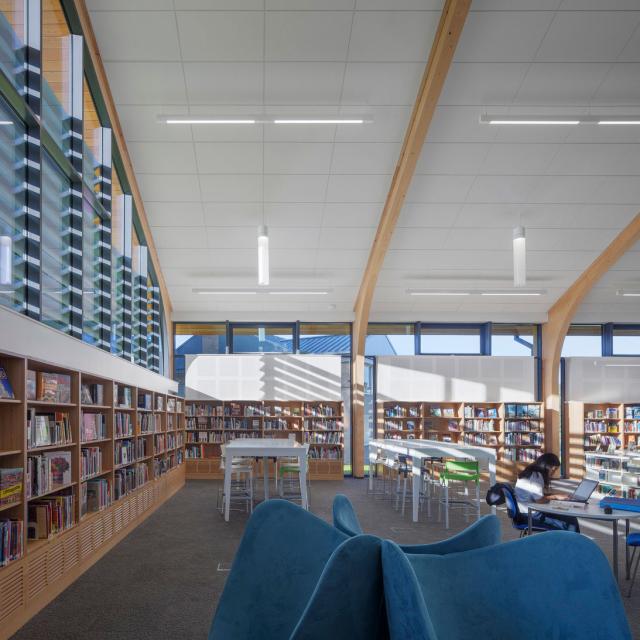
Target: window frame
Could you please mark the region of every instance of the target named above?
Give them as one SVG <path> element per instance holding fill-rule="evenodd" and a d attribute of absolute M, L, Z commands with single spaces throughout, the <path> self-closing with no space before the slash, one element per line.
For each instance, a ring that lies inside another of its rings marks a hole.
<path fill-rule="evenodd" d="M 491 355 L 491 323 L 428 323 L 418 322 L 416 333 L 416 355 L 441 356 L 484 356 Z M 431 352 L 422 350 L 422 330 L 426 328 L 438 330 L 473 329 L 478 330 L 479 346 L 479 351 L 471 353 L 469 352 Z"/>

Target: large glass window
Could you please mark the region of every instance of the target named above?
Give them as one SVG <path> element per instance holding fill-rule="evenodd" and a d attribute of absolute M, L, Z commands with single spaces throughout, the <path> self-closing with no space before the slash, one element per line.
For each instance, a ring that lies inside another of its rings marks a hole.
<path fill-rule="evenodd" d="M 579 356 L 598 357 L 602 356 L 602 329 L 601 325 L 571 325 L 564 340 L 561 357 L 572 357 Z"/>
<path fill-rule="evenodd" d="M 44 124 L 51 135 L 65 153 L 69 149 L 71 101 L 72 97 L 70 66 L 70 31 L 61 5 L 59 0 L 42 0 L 42 116 Z"/>
<path fill-rule="evenodd" d="M 13 112 L 4 101 L 0 100 L 0 304 L 18 311 L 25 311 L 24 287 L 25 273 L 25 242 L 23 234 L 24 220 L 23 208 L 25 200 L 24 182 L 25 178 L 25 156 L 24 127 Z"/>
<path fill-rule="evenodd" d="M 42 166 L 42 219 L 41 242 L 41 292 L 42 320 L 45 324 L 65 332 L 70 332 L 70 282 L 69 209 L 70 181 L 58 168 L 52 159 L 44 152 Z"/>
<path fill-rule="evenodd" d="M 311 323 L 300 323 L 299 328 L 299 349 L 301 353 L 338 353 L 351 354 L 351 331 L 349 323 L 327 323 L 323 324 Z"/>
<path fill-rule="evenodd" d="M 97 174 L 97 170 L 100 164 L 101 145 L 100 136 L 100 131 L 101 125 L 93 97 L 89 88 L 86 77 L 83 82 L 83 176 L 86 183 L 96 192 L 99 187 L 99 183 Z"/>
<path fill-rule="evenodd" d="M 369 323 L 367 331 L 367 335 L 365 345 L 365 354 L 370 356 L 395 355 L 415 355 L 415 324 L 397 324 Z"/>
<path fill-rule="evenodd" d="M 477 326 L 472 326 L 468 327 L 462 326 L 427 325 L 421 327 L 420 344 L 420 352 L 426 354 L 476 354 L 480 355 L 482 352 L 481 341 L 481 327 Z"/>
<path fill-rule="evenodd" d="M 115 169 L 112 174 L 112 198 L 111 231 L 112 246 L 111 251 L 111 285 L 112 289 L 111 296 L 111 352 L 117 355 L 122 355 L 124 351 L 123 317 L 124 297 L 124 266 L 123 262 L 124 250 L 124 236 L 123 232 L 124 218 L 124 197 L 120 180 L 117 172 Z"/>
<path fill-rule="evenodd" d="M 141 254 L 140 250 L 141 244 L 137 232 L 133 228 L 132 237 L 132 281 L 133 285 L 132 316 L 132 361 L 138 364 L 144 364 L 146 367 L 146 358 L 143 360 L 141 347 L 142 329 L 141 323 L 142 313 L 146 313 L 146 294 L 142 300 L 141 284 Z"/>
<path fill-rule="evenodd" d="M 99 340 L 100 314 L 100 289 L 101 285 L 100 274 L 100 232 L 101 218 L 99 214 L 89 201 L 85 198 L 83 216 L 83 289 L 82 293 L 83 307 L 83 340 L 91 344 L 98 344 Z"/>
<path fill-rule="evenodd" d="M 612 344 L 612 355 L 640 355 L 640 326 L 629 326 L 621 325 L 613 327 Z"/>
<path fill-rule="evenodd" d="M 273 325 L 257 324 L 255 325 L 240 325 L 232 326 L 232 347 L 234 353 L 276 352 L 293 353 L 293 325 Z"/>
<path fill-rule="evenodd" d="M 537 327 L 533 325 L 499 324 L 492 324 L 491 349 L 491 353 L 495 356 L 535 356 L 537 353 Z"/>
<path fill-rule="evenodd" d="M 20 79 L 24 66 L 25 15 L 25 4 L 24 0 L 3 0 L 0 4 L 0 68 L 15 87 L 20 89 Z"/>

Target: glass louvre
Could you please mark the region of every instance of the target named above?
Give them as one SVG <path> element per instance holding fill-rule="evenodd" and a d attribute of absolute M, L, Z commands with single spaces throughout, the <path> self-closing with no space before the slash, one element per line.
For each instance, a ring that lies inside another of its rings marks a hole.
<path fill-rule="evenodd" d="M 92 190 L 97 192 L 99 189 L 99 184 L 98 169 L 100 165 L 101 144 L 100 143 L 100 133 L 101 125 L 93 97 L 89 88 L 86 78 L 83 79 L 83 176 L 85 182 Z"/>
<path fill-rule="evenodd" d="M 25 18 L 24 0 L 0 0 L 0 68 L 9 80 L 17 89 L 21 89 L 24 64 Z"/>
<path fill-rule="evenodd" d="M 132 290 L 133 294 L 132 299 L 132 361 L 140 365 L 141 360 L 140 337 L 141 336 L 140 323 L 141 304 L 140 295 L 140 253 L 139 249 L 141 245 L 137 233 L 133 228 L 132 235 Z"/>
<path fill-rule="evenodd" d="M 111 352 L 117 355 L 123 355 L 124 351 L 123 311 L 124 301 L 124 266 L 123 262 L 124 248 L 123 226 L 124 222 L 124 197 L 118 173 L 114 170 L 112 174 L 112 197 L 111 230 L 112 245 L 111 250 L 111 275 L 112 283 L 111 306 Z"/>
<path fill-rule="evenodd" d="M 0 99 L 0 120 L 4 123 L 0 127 L 0 304 L 21 312 L 25 311 L 25 279 L 26 275 L 25 262 L 24 216 L 23 209 L 25 202 L 25 145 L 24 138 L 25 128 L 5 102 Z"/>
<path fill-rule="evenodd" d="M 99 294 L 101 283 L 99 275 L 99 260 L 101 252 L 100 243 L 100 229 L 101 217 L 90 203 L 85 198 L 83 210 L 83 284 L 82 288 L 83 314 L 83 341 L 92 344 L 98 344 L 99 340 L 100 314 L 100 298 Z"/>
<path fill-rule="evenodd" d="M 65 153 L 69 150 L 70 141 L 71 85 L 70 62 L 71 53 L 70 32 L 61 4 L 58 0 L 42 0 L 42 116 L 43 122 L 51 136 Z"/>
<path fill-rule="evenodd" d="M 52 327 L 68 333 L 70 329 L 70 276 L 69 215 L 70 181 L 58 168 L 52 159 L 44 152 L 42 166 L 42 210 L 41 251 L 41 288 L 42 321 Z"/>

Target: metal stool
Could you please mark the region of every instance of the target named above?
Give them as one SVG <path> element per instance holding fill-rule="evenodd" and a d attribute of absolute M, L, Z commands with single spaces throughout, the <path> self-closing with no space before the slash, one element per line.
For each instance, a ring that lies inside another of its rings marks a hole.
<path fill-rule="evenodd" d="M 232 476 L 230 494 L 229 498 L 231 510 L 241 511 L 241 509 L 231 507 L 235 503 L 245 503 L 245 512 L 249 513 L 253 513 L 253 464 L 243 458 L 235 458 L 231 460 Z M 217 508 L 220 513 L 224 512 L 225 497 L 223 487 L 218 490 L 217 504 Z M 220 468 L 223 472 L 227 463 L 225 456 L 225 445 L 221 445 L 221 455 Z"/>
<path fill-rule="evenodd" d="M 468 511 L 470 506 L 475 508 L 478 520 L 480 517 L 480 497 L 479 488 L 480 478 L 479 463 L 475 461 L 446 460 L 444 469 L 440 474 L 440 479 L 445 498 L 441 497 L 439 501 L 439 508 L 438 521 L 441 521 L 441 512 L 443 504 L 445 508 L 445 528 L 449 529 L 449 510 L 450 506 L 460 506 L 464 508 L 465 512 L 465 518 L 468 522 Z M 475 503 L 468 499 L 462 500 L 449 500 L 449 486 L 452 481 L 464 483 L 464 495 L 469 496 L 467 483 L 472 481 L 475 485 Z"/>
<path fill-rule="evenodd" d="M 279 476 L 278 489 L 280 498 L 302 502 L 302 497 L 300 489 L 300 465 L 297 458 L 289 460 L 286 459 L 282 462 L 278 462 L 276 466 L 276 476 Z M 310 475 L 307 464 L 306 485 L 307 483 L 307 497 L 309 502 L 310 490 Z"/>
<path fill-rule="evenodd" d="M 638 558 L 636 559 L 636 553 L 640 545 L 640 533 L 632 533 L 627 536 L 626 542 L 627 546 L 633 547 L 631 558 L 629 562 L 628 571 L 630 572 L 633 567 L 634 559 L 636 563 L 628 590 L 627 597 L 630 597 L 640 563 L 640 553 L 637 554 Z"/>

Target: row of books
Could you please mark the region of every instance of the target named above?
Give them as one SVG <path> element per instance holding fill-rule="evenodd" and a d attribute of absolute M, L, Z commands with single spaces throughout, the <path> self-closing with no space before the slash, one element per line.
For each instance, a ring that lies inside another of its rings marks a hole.
<path fill-rule="evenodd" d="M 29 449 L 60 444 L 60 445 L 71 444 L 73 441 L 72 432 L 68 413 L 61 412 L 45 413 L 36 411 L 34 408 L 29 408 L 27 418 L 27 448 Z"/>
<path fill-rule="evenodd" d="M 105 405 L 104 389 L 104 385 L 99 383 L 83 383 L 81 386 L 81 403 L 85 405 Z"/>
<path fill-rule="evenodd" d="M 116 412 L 114 415 L 114 437 L 133 436 L 134 431 L 132 418 L 131 414 L 122 412 Z"/>
<path fill-rule="evenodd" d="M 639 433 L 640 431 L 640 422 L 625 422 L 625 424 L 624 429 L 626 433 Z"/>
<path fill-rule="evenodd" d="M 640 419 L 640 405 L 635 406 L 625 406 L 625 419 Z"/>
<path fill-rule="evenodd" d="M 160 417 L 152 413 L 146 413 L 138 416 L 140 429 L 140 433 L 151 433 L 162 430 L 162 425 Z"/>
<path fill-rule="evenodd" d="M 164 434 L 160 435 L 154 435 L 154 454 L 163 453 L 166 449 L 166 439 Z"/>
<path fill-rule="evenodd" d="M 618 433 L 619 429 L 617 423 L 612 423 L 604 421 L 599 421 L 589 420 L 584 422 L 584 429 L 585 433 Z"/>
<path fill-rule="evenodd" d="M 310 448 L 309 453 L 309 458 L 313 459 L 317 459 L 338 460 L 342 459 L 342 448 L 340 447 L 331 448 L 327 447 L 320 448 Z"/>
<path fill-rule="evenodd" d="M 54 452 L 45 452 L 39 455 L 29 455 L 27 458 L 27 466 L 25 482 L 26 488 L 27 498 L 39 496 L 71 483 L 71 452 L 65 451 L 56 451 Z"/>
<path fill-rule="evenodd" d="M 540 449 L 511 448 L 510 448 L 511 449 L 505 449 L 502 458 L 503 461 L 512 462 L 523 462 L 528 463 L 533 462 L 540 456 Z"/>
<path fill-rule="evenodd" d="M 0 399 L 14 399 L 15 395 L 10 381 L 7 373 L 4 367 L 0 366 Z"/>
<path fill-rule="evenodd" d="M 342 420 L 323 418 L 305 418 L 304 423 L 304 428 L 308 430 L 343 430 L 343 424 Z"/>
<path fill-rule="evenodd" d="M 464 431 L 494 431 L 498 430 L 495 422 L 493 419 L 487 420 L 466 419 L 464 422 Z"/>
<path fill-rule="evenodd" d="M 340 432 L 333 432 L 323 433 L 316 432 L 312 433 L 304 433 L 304 443 L 331 444 L 341 444 L 343 441 L 343 434 Z"/>
<path fill-rule="evenodd" d="M 619 438 L 609 435 L 600 435 L 593 434 L 584 437 L 584 447 L 596 447 L 598 451 L 607 451 L 614 452 L 621 447 L 622 444 Z"/>
<path fill-rule="evenodd" d="M 223 410 L 223 416 L 240 417 L 248 417 L 263 416 L 263 409 L 262 405 L 248 404 L 231 402 L 224 405 Z"/>
<path fill-rule="evenodd" d="M 510 403 L 505 403 L 505 418 L 520 417 L 537 418 L 541 418 L 541 404 Z"/>
<path fill-rule="evenodd" d="M 185 423 L 186 429 L 224 429 L 224 418 L 216 418 L 197 416 L 199 417 L 190 417 L 186 418 Z"/>
<path fill-rule="evenodd" d="M 166 473 L 169 469 L 169 461 L 165 458 L 155 458 L 153 464 L 154 474 L 154 478 L 157 478 Z"/>
<path fill-rule="evenodd" d="M 223 404 L 218 405 L 194 403 L 187 403 L 185 409 L 185 415 L 188 417 L 193 417 L 197 416 L 202 417 L 219 416 L 223 416 Z"/>
<path fill-rule="evenodd" d="M 588 410 L 586 413 L 585 418 L 590 420 L 597 419 L 618 419 L 618 407 L 608 407 L 603 409 L 598 409 Z M 628 417 L 634 417 L 632 415 Z"/>
<path fill-rule="evenodd" d="M 239 419 L 237 418 L 226 418 L 224 425 L 225 429 L 230 429 L 261 430 L 261 420 L 253 418 L 252 419 L 246 418 Z"/>
<path fill-rule="evenodd" d="M 304 415 L 313 417 L 320 416 L 328 417 L 332 417 L 340 415 L 336 406 L 332 404 L 316 403 L 311 404 L 305 403 L 304 406 Z"/>
<path fill-rule="evenodd" d="M 285 430 L 294 429 L 298 430 L 301 426 L 300 422 L 295 420 L 287 420 L 279 418 L 265 418 L 263 428 L 266 430 Z"/>
<path fill-rule="evenodd" d="M 465 444 L 485 446 L 488 445 L 494 446 L 498 444 L 497 438 L 495 434 L 479 433 L 464 433 L 461 441 Z"/>
<path fill-rule="evenodd" d="M 385 420 L 384 427 L 384 431 L 399 431 L 406 430 L 413 431 L 419 429 L 419 422 L 411 420 L 401 421 Z"/>
<path fill-rule="evenodd" d="M 464 418 L 498 418 L 498 407 L 490 407 L 470 405 L 464 405 Z"/>
<path fill-rule="evenodd" d="M 166 434 L 166 441 L 167 449 L 171 450 L 175 448 L 176 446 L 176 438 L 175 434 L 171 433 L 167 433 L 169 434 Z"/>
<path fill-rule="evenodd" d="M 81 442 L 90 442 L 90 441 L 107 439 L 108 435 L 107 430 L 107 422 L 106 415 L 98 413 L 83 412 L 82 419 L 82 423 L 80 437 Z"/>
<path fill-rule="evenodd" d="M 300 405 L 269 405 L 265 407 L 265 416 L 274 417 L 282 416 L 293 417 L 298 417 L 302 415 L 302 413 Z"/>
<path fill-rule="evenodd" d="M 119 469 L 114 472 L 114 489 L 113 493 L 115 502 L 136 489 L 144 485 L 149 479 L 149 473 L 148 466 L 144 463 L 122 469 Z"/>
<path fill-rule="evenodd" d="M 505 445 L 544 445 L 544 434 L 540 432 L 527 432 L 525 433 L 506 433 L 504 440 Z"/>
<path fill-rule="evenodd" d="M 136 441 L 136 459 L 141 460 L 147 457 L 148 453 L 147 440 L 141 438 Z"/>
<path fill-rule="evenodd" d="M 81 484 L 80 503 L 80 511 L 81 517 L 89 513 L 97 512 L 103 510 L 111 504 L 111 490 L 109 481 L 106 479 L 94 479 Z"/>
<path fill-rule="evenodd" d="M 24 524 L 22 520 L 14 519 L 0 519 L 0 567 L 6 566 L 9 563 L 22 557 L 24 550 Z"/>
<path fill-rule="evenodd" d="M 137 459 L 135 446 L 137 444 L 132 440 L 122 440 L 114 442 L 114 464 L 115 466 L 133 463 Z M 139 442 L 144 442 L 144 440 L 139 440 Z"/>
<path fill-rule="evenodd" d="M 23 477 L 24 474 L 22 466 L 18 468 L 0 468 L 0 506 L 4 506 L 19 503 L 22 497 Z"/>
<path fill-rule="evenodd" d="M 521 421 L 523 420 L 506 420 L 504 426 L 505 432 L 515 432 L 534 431 L 538 431 L 541 429 L 541 425 L 539 421 L 535 420 Z"/>
<path fill-rule="evenodd" d="M 187 443 L 221 443 L 225 442 L 225 434 L 221 432 L 205 431 L 189 431 L 187 434 Z"/>
<path fill-rule="evenodd" d="M 164 411 L 164 396 L 160 395 L 156 395 L 156 399 L 155 410 L 153 404 L 153 394 L 144 392 L 139 392 L 137 406 L 139 409 L 160 411 Z M 176 404 L 174 398 L 172 405 L 175 411 Z"/>
<path fill-rule="evenodd" d="M 119 384 L 115 384 L 115 406 L 126 408 L 132 408 L 132 391 L 131 387 Z"/>
<path fill-rule="evenodd" d="M 100 447 L 84 447 L 81 449 L 80 472 L 82 479 L 100 473 L 102 470 L 102 451 Z"/>
<path fill-rule="evenodd" d="M 399 405 L 387 406 L 384 407 L 384 417 L 401 417 L 399 418 L 408 417 L 420 417 L 420 406 L 411 406 L 401 405 L 397 404 Z"/>
<path fill-rule="evenodd" d="M 28 509 L 28 538 L 33 540 L 46 539 L 60 533 L 74 525 L 74 497 L 70 489 L 67 493 L 53 496 L 30 502 Z"/>
<path fill-rule="evenodd" d="M 54 373 L 38 371 L 28 370 L 26 382 L 26 396 L 27 400 L 35 400 L 56 403 L 71 403 L 71 376 L 67 374 Z"/>
<path fill-rule="evenodd" d="M 167 431 L 172 431 L 176 429 L 176 425 L 173 414 L 167 414 Z"/>

